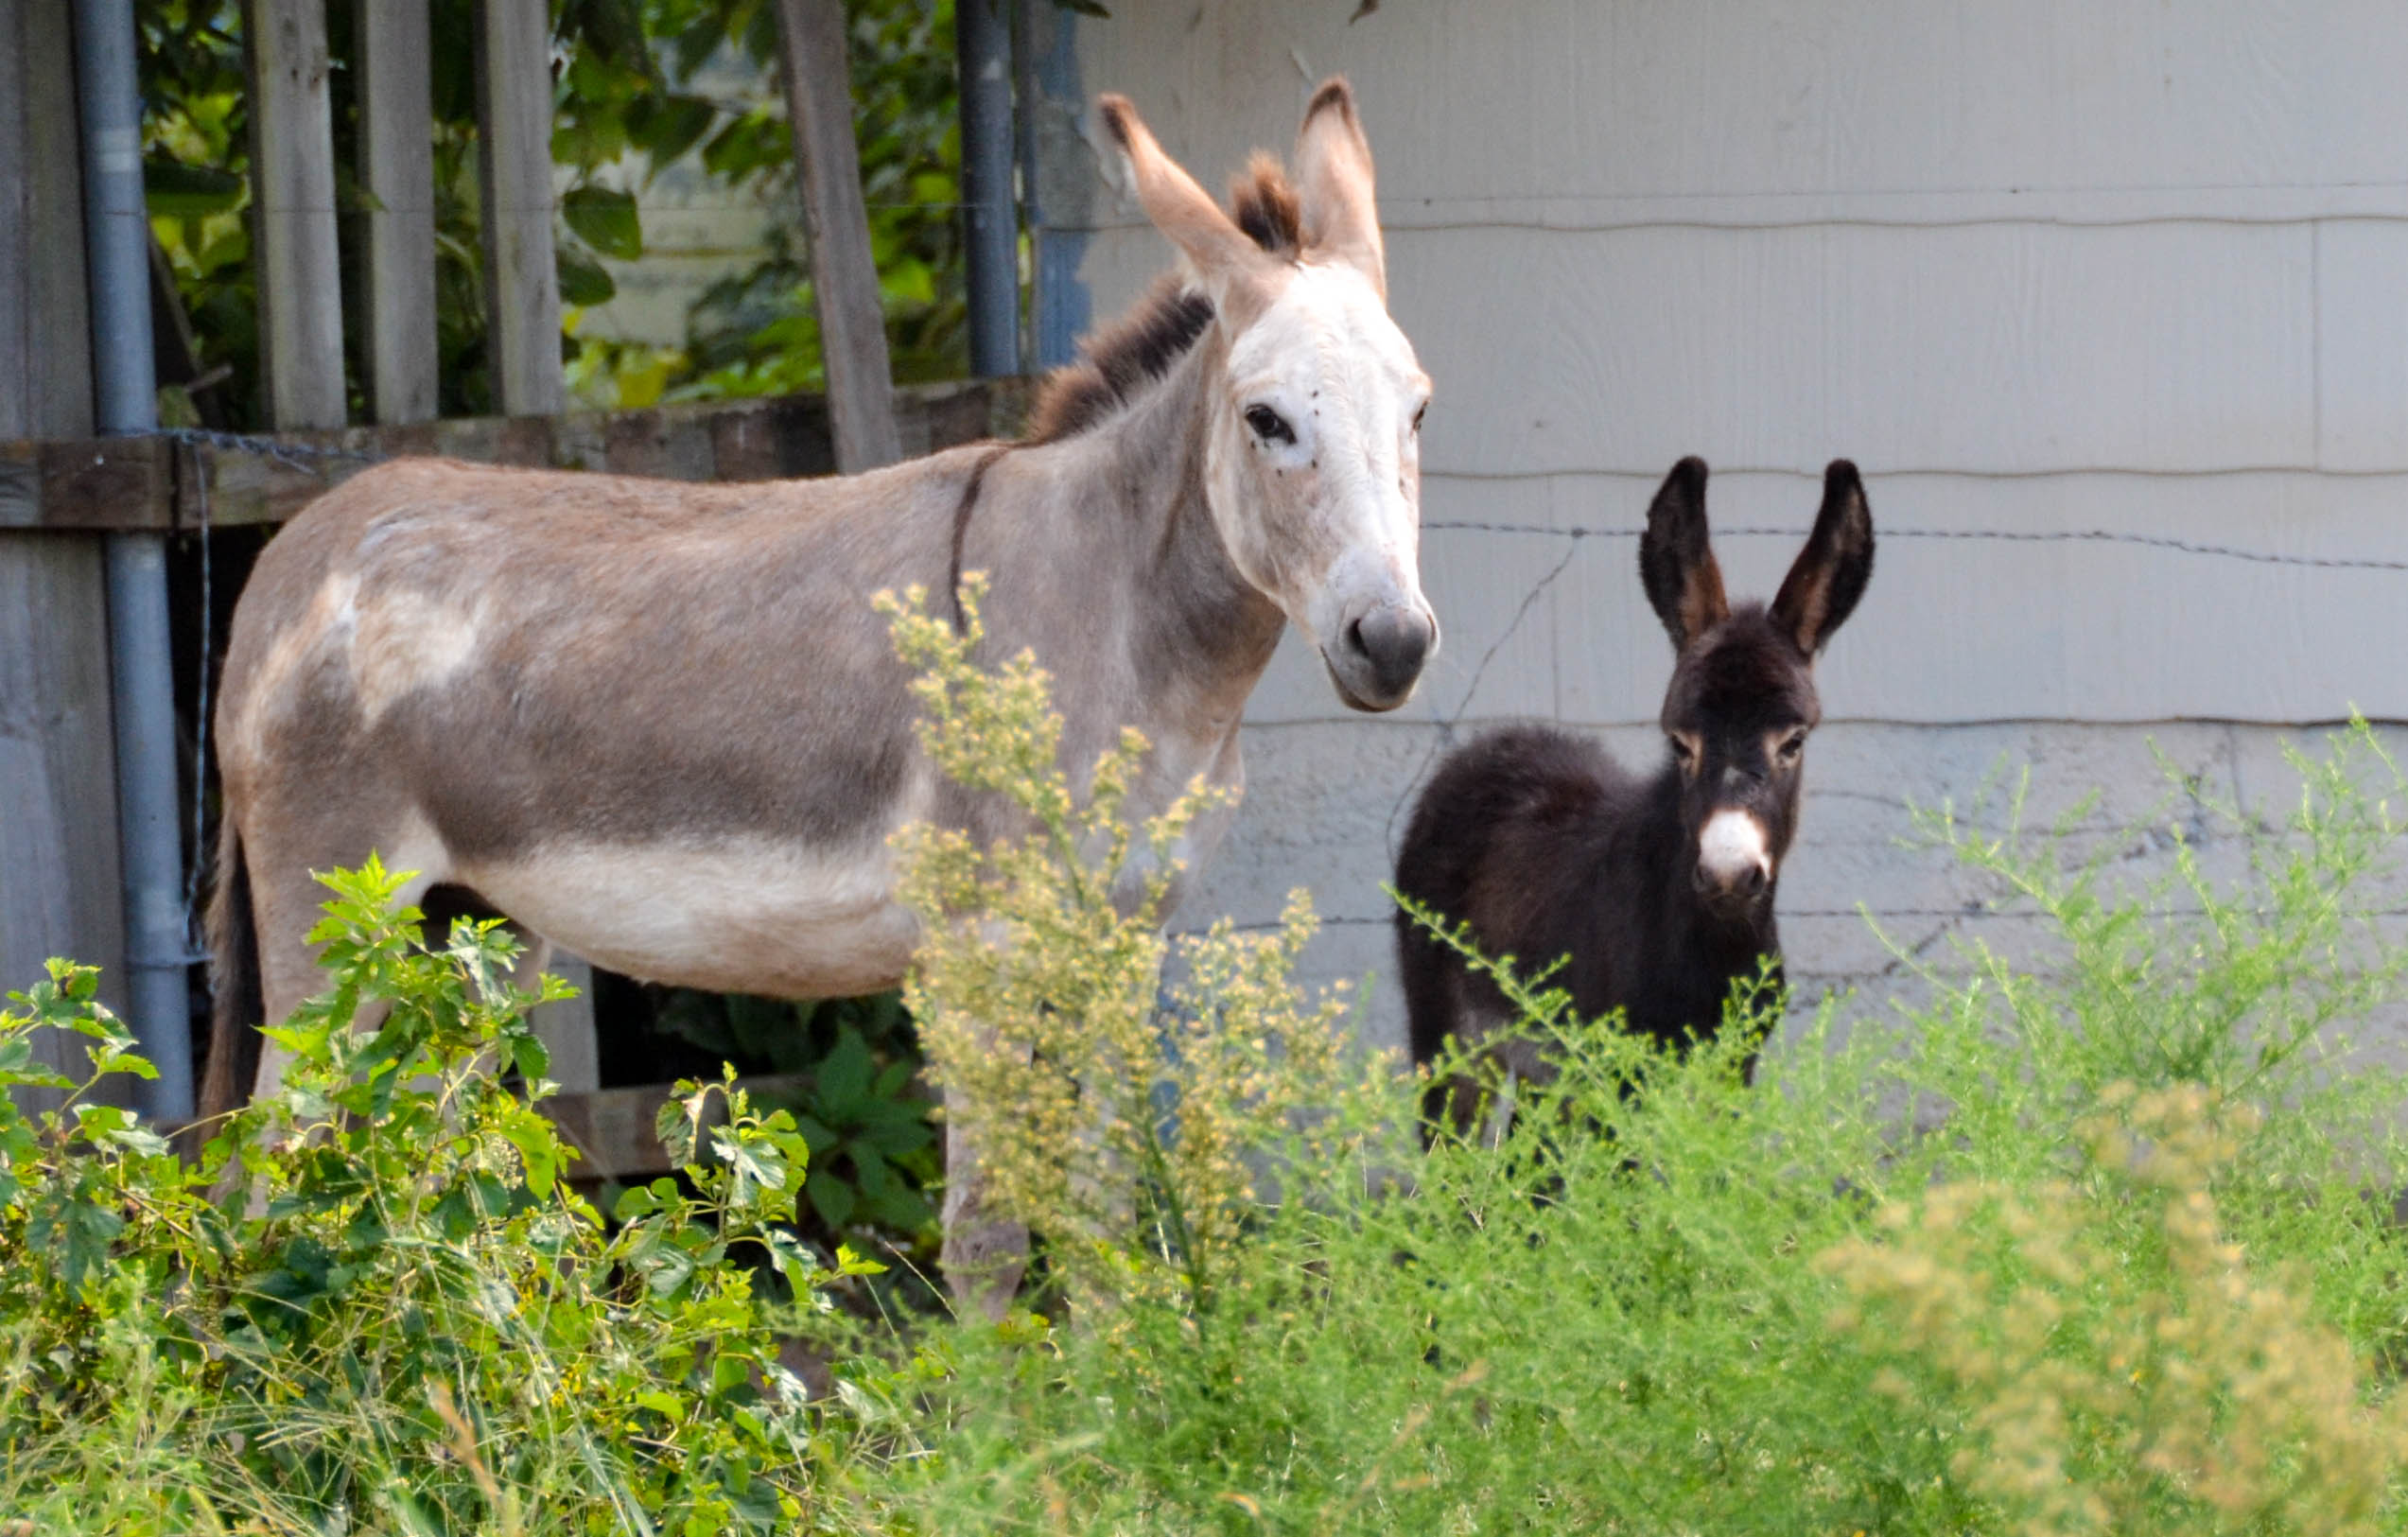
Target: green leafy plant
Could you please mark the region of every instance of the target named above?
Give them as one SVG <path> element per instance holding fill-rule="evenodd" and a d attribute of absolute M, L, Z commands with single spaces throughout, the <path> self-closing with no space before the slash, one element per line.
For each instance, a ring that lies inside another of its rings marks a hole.
<path fill-rule="evenodd" d="M 913 1243 L 929 1234 L 934 1213 L 927 1198 L 940 1173 L 928 1099 L 919 1080 L 922 1060 L 912 1021 L 896 991 L 850 999 L 796 1002 L 676 988 L 657 988 L 653 1028 L 724 1062 L 793 1080 L 793 1087 L 763 1085 L 756 1096 L 792 1111 L 813 1154 L 807 1197 L 829 1241 L 870 1228 L 884 1241 Z"/>
<path fill-rule="evenodd" d="M 812 1518 L 831 1443 L 779 1354 L 779 1334 L 822 1302 L 829 1284 L 873 1268 L 845 1253 L 826 1268 L 785 1225 L 809 1165 L 807 1143 L 786 1112 L 759 1112 L 732 1082 L 683 1084 L 660 1128 L 685 1176 L 625 1193 L 612 1227 L 574 1191 L 572 1156 L 542 1111 L 544 1056 L 524 1011 L 563 989 L 519 990 L 509 983 L 515 949 L 503 930 L 462 922 L 437 947 L 423 943 L 415 910 L 392 906 L 401 880 L 372 863 L 328 880 L 335 896 L 317 933 L 334 986 L 272 1032 L 296 1057 L 281 1092 L 217 1127 L 197 1162 L 91 1092 L 112 1074 L 149 1071 L 96 996 L 93 971 L 61 962 L 0 1018 L 0 1084 L 65 1090 L 64 1106 L 29 1118 L 0 1099 L 0 1515 L 49 1530 L 781 1530 Z M 79 1081 L 35 1065 L 32 1039 L 44 1031 L 84 1037 L 90 1071 Z M 491 1071 L 499 1060 L 525 1078 L 523 1093 Z"/>

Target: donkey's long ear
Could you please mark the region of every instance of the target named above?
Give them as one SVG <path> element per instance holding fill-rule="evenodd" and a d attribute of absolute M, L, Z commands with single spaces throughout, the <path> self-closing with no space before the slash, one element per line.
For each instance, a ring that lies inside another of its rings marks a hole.
<path fill-rule="evenodd" d="M 1138 196 L 1150 220 L 1184 253 L 1219 308 L 1239 310 L 1230 318 L 1242 326 L 1250 305 L 1246 297 L 1271 267 L 1265 253 L 1242 231 L 1186 171 L 1168 157 L 1124 96 L 1105 94 L 1099 100 L 1100 116 L 1114 141 L 1129 157 Z"/>
<path fill-rule="evenodd" d="M 1346 263 L 1363 273 L 1385 299 L 1384 244 L 1378 221 L 1372 159 L 1346 79 L 1334 76 L 1320 84 L 1309 104 L 1300 133 L 1295 159 L 1302 202 L 1304 244 L 1307 253 Z"/>
<path fill-rule="evenodd" d="M 1639 545 L 1642 582 L 1650 603 L 1670 635 L 1677 652 L 1729 616 L 1729 606 L 1718 564 L 1710 547 L 1703 496 L 1709 470 L 1701 459 L 1691 456 L 1674 465 L 1649 507 L 1648 526 Z"/>
<path fill-rule="evenodd" d="M 1847 460 L 1835 460 L 1827 466 L 1823 504 L 1813 533 L 1793 565 L 1771 608 L 1771 618 L 1808 657 L 1817 654 L 1852 612 L 1868 585 L 1874 563 L 1875 540 L 1869 508 L 1857 467 Z"/>

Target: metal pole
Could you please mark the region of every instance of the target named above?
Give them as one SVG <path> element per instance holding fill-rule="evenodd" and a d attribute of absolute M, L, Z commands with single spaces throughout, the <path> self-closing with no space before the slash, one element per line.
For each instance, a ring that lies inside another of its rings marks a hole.
<path fill-rule="evenodd" d="M 1021 222 L 1031 248 L 1033 279 L 1035 248 L 1042 219 L 1038 177 L 1037 111 L 1039 100 L 1031 8 L 1038 0 L 1014 0 L 1010 44 L 1012 49 L 1015 157 L 1020 194 Z M 1040 372 L 1033 290 L 1024 306 L 1015 303 L 1015 315 L 1021 320 L 1019 367 L 1024 376 Z"/>
<path fill-rule="evenodd" d="M 189 999 L 178 806 L 178 774 L 165 534 L 112 533 L 106 550 L 112 685 L 131 1026 L 160 1076 L 137 1088 L 137 1107 L 155 1119 L 184 1119 L 192 1113 Z M 96 420 L 102 434 L 142 433 L 157 427 L 132 0 L 76 0 L 75 27 Z"/>
<path fill-rule="evenodd" d="M 986 377 L 1011 375 L 1019 368 L 1019 320 L 1018 228 L 1013 192 L 1015 147 L 1012 93 L 1010 21 L 1001 9 L 1005 0 L 956 0 L 956 15 L 971 374 Z"/>

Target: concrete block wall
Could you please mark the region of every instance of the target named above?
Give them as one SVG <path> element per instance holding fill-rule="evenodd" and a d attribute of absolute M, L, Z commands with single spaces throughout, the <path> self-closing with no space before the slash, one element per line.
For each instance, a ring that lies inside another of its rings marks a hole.
<path fill-rule="evenodd" d="M 2349 712 L 2408 720 L 2408 570 L 2277 564 L 2120 542 L 1963 540 L 1948 533 L 2120 533 L 2297 557 L 2408 562 L 2408 27 L 2383 4 L 1987 0 L 1683 6 L 1583 0 L 1438 0 L 1350 19 L 1347 4 L 1208 0 L 1044 21 L 1043 313 L 1108 319 L 1170 262 L 1093 132 L 1092 93 L 1127 93 L 1170 150 L 1213 186 L 1257 144 L 1283 148 L 1321 74 L 1352 79 L 1378 162 L 1393 310 L 1438 384 L 1424 445 L 1424 578 L 1446 644 L 1413 704 L 1378 721 L 1347 714 L 1300 647 L 1285 647 L 1249 709 L 1248 805 L 1180 921 L 1269 918 L 1289 885 L 1310 884 L 1334 922 L 1312 958 L 1324 976 L 1387 969 L 1384 878 L 1406 801 L 1434 750 L 1490 719 L 1551 717 L 1647 756 L 1670 652 L 1638 588 L 1632 539 L 1656 480 L 1683 453 L 1709 459 L 1716 523 L 1797 532 L 1719 541 L 1734 591 L 1770 594 L 1812 516 L 1822 463 L 1843 454 L 1864 467 L 1882 547 L 1872 590 L 1821 668 L 1826 724 L 1809 751 L 1806 820 L 1780 894 L 1793 976 L 1805 984 L 1887 987 L 1905 971 L 1858 906 L 1904 951 L 1939 954 L 1959 935 L 2029 944 L 2030 920 L 1983 911 L 1981 884 L 1907 838 L 1907 804 L 1968 803 L 1991 778 L 2028 775 L 2035 816 L 2100 795 L 2087 836 L 2161 805 L 2169 762 L 2208 793 L 2277 819 L 2297 795 L 2279 746 Z M 2138 840 L 2118 866 L 2143 881 L 2171 867 L 2165 840 Z M 1400 1039 L 1393 993 L 1377 987 L 1370 1035 Z"/>

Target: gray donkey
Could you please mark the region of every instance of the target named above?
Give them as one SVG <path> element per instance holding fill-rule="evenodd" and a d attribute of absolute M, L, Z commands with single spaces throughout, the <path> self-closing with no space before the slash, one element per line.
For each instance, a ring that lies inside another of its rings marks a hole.
<path fill-rule="evenodd" d="M 1080 774 L 1131 724 L 1154 744 L 1130 814 L 1158 812 L 1194 777 L 1240 784 L 1239 717 L 1288 621 L 1316 645 L 1340 700 L 1373 712 L 1405 703 L 1439 637 L 1418 579 L 1419 431 L 1430 384 L 1387 308 L 1371 158 L 1348 87 L 1332 79 L 1310 99 L 1290 176 L 1258 155 L 1224 212 L 1160 148 L 1123 98 L 1099 103 L 1148 217 L 1183 255 L 1182 269 L 1048 385 L 1025 442 L 969 445 L 856 477 L 757 484 L 694 484 L 407 460 L 366 470 L 315 502 L 267 549 L 237 608 L 216 720 L 225 800 L 212 921 L 218 1001 L 203 1108 L 214 1113 L 279 1085 L 287 1058 L 249 1026 L 283 1017 L 321 985 L 306 938 L 321 895 L 309 872 L 381 857 L 414 875 L 403 898 L 461 886 L 533 935 L 637 978 L 796 998 L 854 995 L 899 983 L 917 935 L 898 899 L 889 833 L 923 818 L 991 838 L 1006 830 L 1003 807 L 940 780 L 915 742 L 915 705 L 869 594 L 916 583 L 950 596 L 967 568 L 989 572 L 991 655 L 1029 647 L 1055 674 L 1066 766 Z M 986 1211 L 974 1150 L 949 1129 L 943 1265 L 955 1292 L 998 1307 L 1018 1284 L 1026 1234 Z M 1226 812 L 1195 829 L 1193 861 L 1208 857 L 1226 829 Z"/>

